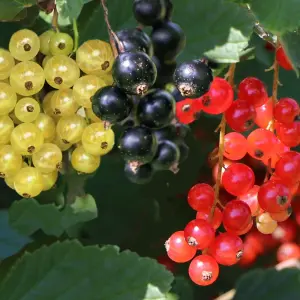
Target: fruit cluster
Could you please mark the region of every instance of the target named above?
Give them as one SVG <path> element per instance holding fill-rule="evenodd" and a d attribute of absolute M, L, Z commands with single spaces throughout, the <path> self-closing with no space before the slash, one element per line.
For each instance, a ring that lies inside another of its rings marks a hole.
<path fill-rule="evenodd" d="M 109 152 L 114 147 L 114 132 L 110 129 L 105 128 L 104 123 L 93 114 L 91 99 L 96 91 L 112 83 L 111 71 L 114 59 L 110 45 L 99 40 L 88 41 L 81 45 L 76 52 L 76 61 L 70 57 L 73 53 L 73 38 L 68 34 L 49 30 L 38 36 L 30 30 L 24 29 L 13 33 L 9 43 L 9 51 L 0 48 L 0 88 L 1 92 L 0 115 L 0 174 L 7 184 L 23 197 L 28 198 L 37 196 L 43 191 L 51 189 L 54 185 L 58 177 L 58 171 L 62 168 L 63 152 L 69 149 L 73 150 L 70 156 L 71 164 L 76 171 L 83 173 L 92 173 L 99 167 L 101 156 Z"/>
<path fill-rule="evenodd" d="M 177 103 L 177 118 L 183 123 L 188 124 L 194 121 L 200 112 L 211 114 L 223 114 L 220 126 L 220 140 L 219 147 L 212 152 L 217 161 L 214 169 L 217 174 L 215 187 L 205 183 L 198 183 L 189 190 L 187 198 L 189 206 L 197 212 L 195 219 L 189 222 L 183 231 L 178 231 L 171 235 L 166 244 L 167 255 L 174 261 L 181 263 L 192 260 L 189 267 L 189 276 L 196 284 L 205 286 L 211 284 L 217 279 L 219 272 L 219 264 L 229 266 L 237 263 L 241 260 L 244 264 L 257 257 L 261 250 L 256 251 L 252 236 L 261 234 L 279 236 L 285 224 L 289 224 L 289 218 L 292 212 L 292 200 L 298 191 L 300 179 L 300 154 L 290 148 L 300 145 L 300 124 L 298 120 L 300 111 L 297 101 L 291 98 L 282 98 L 277 101 L 275 93 L 270 98 L 263 82 L 257 78 L 248 77 L 241 81 L 237 88 L 237 98 L 234 102 L 234 90 L 231 84 L 222 78 L 215 77 L 207 93 L 200 97 L 194 99 L 188 98 Z M 258 184 L 253 169 L 242 161 L 246 155 L 259 162 L 265 166 L 266 174 L 264 181 Z M 299 247 L 292 244 L 284 245 L 278 251 L 278 260 L 282 262 L 287 257 L 299 257 Z M 219 192 L 220 187 L 232 198 L 224 204 L 220 201 Z M 216 235 L 216 230 L 222 225 L 225 231 Z M 226 124 L 231 128 L 232 132 L 225 134 Z M 239 237 L 249 233 L 244 241 Z M 194 257 L 198 250 L 202 251 L 201 255 Z M 244 251 L 248 257 L 243 260 Z M 255 222 L 257 230 L 252 229 Z"/>

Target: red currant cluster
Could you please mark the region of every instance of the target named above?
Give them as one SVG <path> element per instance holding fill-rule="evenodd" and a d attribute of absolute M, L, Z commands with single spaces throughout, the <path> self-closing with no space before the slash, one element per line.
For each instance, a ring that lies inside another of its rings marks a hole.
<path fill-rule="evenodd" d="M 276 82 L 273 87 L 273 96 L 269 97 L 264 83 L 257 78 L 248 77 L 241 81 L 237 88 L 237 100 L 234 101 L 233 77 L 235 65 L 231 66 L 228 75 L 230 80 L 215 77 L 208 92 L 199 98 L 183 100 L 177 103 L 177 118 L 181 123 L 188 124 L 194 121 L 200 113 L 204 112 L 212 115 L 223 114 L 222 120 L 219 127 L 220 133 L 219 147 L 212 153 L 217 153 L 216 157 L 218 161 L 215 168 L 216 176 L 216 183 L 215 188 L 205 183 L 199 183 L 193 186 L 189 191 L 187 199 L 189 204 L 197 213 L 195 219 L 189 222 L 183 230 L 173 233 L 166 243 L 166 248 L 169 258 L 178 263 L 183 263 L 192 259 L 189 268 L 189 275 L 192 281 L 199 285 L 205 286 L 211 284 L 217 279 L 219 272 L 219 264 L 227 266 L 234 265 L 241 260 L 244 265 L 256 259 L 257 255 L 264 252 L 250 242 L 256 239 L 256 243 L 261 247 L 262 235 L 272 235 L 275 241 L 284 229 L 292 212 L 291 200 L 298 190 L 300 179 L 300 153 L 289 149 L 300 145 L 300 123 L 298 119 L 300 110 L 297 101 L 291 98 L 277 99 L 278 65 L 276 61 L 274 67 L 274 78 Z M 265 166 L 266 172 L 265 181 L 261 184 L 257 184 L 254 171 L 246 164 L 238 161 L 242 159 L 247 155 L 258 161 Z M 300 250 L 296 244 L 283 244 L 278 251 L 278 260 L 282 261 L 287 257 L 299 257 Z M 232 198 L 224 205 L 220 202 L 219 191 L 222 187 Z M 216 234 L 216 230 L 222 225 L 226 232 Z M 242 133 L 251 130 L 255 125 L 259 126 L 245 137 Z M 234 131 L 225 134 L 226 124 Z M 203 251 L 201 255 L 194 257 L 199 249 Z M 243 242 L 240 236 L 249 233 Z M 245 251 L 247 256 L 242 259 Z M 251 228 L 256 224 L 256 229 Z M 224 161 L 224 157 L 229 161 Z"/>

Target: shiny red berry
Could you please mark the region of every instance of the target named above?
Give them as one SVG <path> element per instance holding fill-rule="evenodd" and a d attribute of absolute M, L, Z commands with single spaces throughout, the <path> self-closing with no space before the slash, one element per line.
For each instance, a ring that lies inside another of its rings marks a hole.
<path fill-rule="evenodd" d="M 219 273 L 219 268 L 218 264 L 214 258 L 208 255 L 200 255 L 196 257 L 190 262 L 189 271 L 188 269 L 190 279 L 196 284 L 201 286 L 205 286 L 210 285 L 214 282 L 215 282 L 218 277 Z"/>
<path fill-rule="evenodd" d="M 187 99 L 180 101 L 176 103 L 176 117 L 179 122 L 185 124 L 189 124 L 195 121 L 195 112 L 193 109 L 193 99 L 188 99 L 187 97 Z"/>
<path fill-rule="evenodd" d="M 263 82 L 257 78 L 253 77 L 247 77 L 239 84 L 238 89 L 238 98 L 241 99 L 245 100 L 255 107 L 258 107 L 266 103 L 268 99 L 268 96 L 267 91 Z"/>
<path fill-rule="evenodd" d="M 196 247 L 198 249 L 205 249 L 211 244 L 215 237 L 215 232 L 212 226 L 208 221 L 201 219 L 196 219 L 191 221 L 185 226 L 184 232 L 185 238 L 189 245 L 192 246 Z"/>
<path fill-rule="evenodd" d="M 258 253 L 254 251 L 252 246 L 250 243 L 244 242 L 244 248 L 242 257 L 239 262 L 238 262 L 241 267 L 243 267 L 247 268 L 251 266 L 256 260 L 258 255 Z"/>
<path fill-rule="evenodd" d="M 200 183 L 195 185 L 189 190 L 188 197 L 188 202 L 191 207 L 192 208 L 197 211 L 198 210 L 205 209 L 209 209 L 212 207 L 214 200 L 214 189 L 209 185 L 204 183 Z"/>
<path fill-rule="evenodd" d="M 256 116 L 256 112 L 254 106 L 252 105 L 248 102 L 245 100 L 239 99 L 235 101 L 234 101 L 228 110 L 226 110 L 225 115 L 226 120 L 228 124 L 234 131 L 241 132 L 246 131 L 250 129 L 254 126 L 254 120 Z"/>
<path fill-rule="evenodd" d="M 210 218 L 211 209 L 210 207 L 206 208 L 203 207 L 202 209 L 197 211 L 196 218 L 197 219 L 202 219 L 207 221 L 210 222 L 210 223 L 215 230 L 221 225 L 223 217 L 223 214 L 221 210 L 217 207 L 215 209 L 211 221 Z"/>
<path fill-rule="evenodd" d="M 231 160 L 239 160 L 243 158 L 247 153 L 247 141 L 245 137 L 241 134 L 236 132 L 231 132 L 227 134 L 226 134 L 224 138 L 224 156 L 227 158 Z"/>
<path fill-rule="evenodd" d="M 292 123 L 299 114 L 299 106 L 296 100 L 295 100 L 291 98 L 281 98 L 275 106 L 274 109 L 274 117 L 278 122 L 283 123 L 288 123 L 286 124 Z"/>
<path fill-rule="evenodd" d="M 251 132 L 247 138 L 248 150 L 249 155 L 259 160 L 263 160 L 262 159 L 271 157 L 272 153 L 273 153 L 277 143 L 277 139 L 273 132 L 270 131 L 262 128 L 260 128 Z"/>
<path fill-rule="evenodd" d="M 287 146 L 291 147 L 295 147 L 299 145 L 300 143 L 300 121 L 296 121 L 290 124 L 286 124 L 278 123 L 276 126 L 276 132 L 279 139 Z"/>
<path fill-rule="evenodd" d="M 254 185 L 255 177 L 254 173 L 252 169 L 246 165 L 241 163 L 233 163 L 226 169 L 222 177 L 222 183 L 224 187 L 227 192 L 233 195 L 238 196 L 242 195 L 248 192 Z"/>
<path fill-rule="evenodd" d="M 278 223 L 278 225 L 272 235 L 274 239 L 280 242 L 280 243 L 291 242 L 295 240 L 297 235 L 298 227 L 296 222 L 292 219 L 287 219 L 286 221 Z"/>
<path fill-rule="evenodd" d="M 186 241 L 184 235 L 184 231 L 178 231 L 174 233 L 173 233 L 170 238 L 166 241 L 165 246 L 167 253 L 168 257 L 173 261 L 177 262 L 178 263 L 184 263 L 191 260 L 195 255 L 197 250 L 196 248 L 189 245 Z"/>
<path fill-rule="evenodd" d="M 276 164 L 275 167 L 275 173 L 284 183 L 288 184 L 300 181 L 300 153 L 299 153 L 295 151 L 290 151 L 288 152 L 282 153 L 280 158 Z"/>
<path fill-rule="evenodd" d="M 244 230 L 248 227 L 251 222 L 251 211 L 249 207 L 245 202 L 238 200 L 234 200 L 229 202 L 228 202 L 225 207 L 223 213 L 223 224 L 226 231 L 234 232 L 235 233 Z"/>
<path fill-rule="evenodd" d="M 265 211 L 271 213 L 276 213 L 281 211 L 287 209 L 290 204 L 291 200 L 290 191 L 288 187 L 282 183 L 269 180 L 261 186 L 258 192 L 258 201 L 261 208 Z"/>
<path fill-rule="evenodd" d="M 255 108 L 256 114 L 254 121 L 256 125 L 262 128 L 266 128 L 269 126 L 273 119 L 273 101 L 271 96 L 266 103 L 261 106 Z"/>
<path fill-rule="evenodd" d="M 209 250 L 209 254 L 213 256 L 219 264 L 230 266 L 235 264 L 242 258 L 244 249 L 242 239 L 236 235 L 229 233 L 222 233 L 216 237 L 213 243 L 210 247 Z"/>
<path fill-rule="evenodd" d="M 286 55 L 284 50 L 282 46 L 281 46 L 277 49 L 276 54 L 276 59 L 279 65 L 286 70 L 293 70 L 292 64 L 291 63 L 289 59 Z"/>
<path fill-rule="evenodd" d="M 201 97 L 202 103 L 202 108 L 204 112 L 215 115 L 218 114 L 225 112 L 231 105 L 233 101 L 234 95 L 233 89 L 232 88 L 230 84 L 224 79 L 219 77 L 215 77 L 210 87 L 209 92 L 204 95 Z"/>
<path fill-rule="evenodd" d="M 251 215 L 253 216 L 257 216 L 260 213 L 261 209 L 260 209 L 257 197 L 258 192 L 260 187 L 258 185 L 254 185 L 247 193 L 240 196 L 236 199 L 245 202 L 249 207 L 251 211 Z"/>
<path fill-rule="evenodd" d="M 277 260 L 278 262 L 282 262 L 291 259 L 300 259 L 300 247 L 295 243 L 284 243 L 278 248 L 277 253 Z"/>
<path fill-rule="evenodd" d="M 276 213 L 270 213 L 271 218 L 276 221 L 278 222 L 282 222 L 287 220 L 290 216 L 292 213 L 292 208 L 290 205 L 288 208 L 280 212 Z"/>

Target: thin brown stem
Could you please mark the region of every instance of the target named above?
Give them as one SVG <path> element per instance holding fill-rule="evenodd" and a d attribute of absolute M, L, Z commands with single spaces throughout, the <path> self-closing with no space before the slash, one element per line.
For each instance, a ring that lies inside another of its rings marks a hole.
<path fill-rule="evenodd" d="M 55 6 L 53 10 L 53 13 L 52 20 L 51 24 L 54 31 L 59 32 L 58 19 L 58 13 L 56 5 Z"/>
<path fill-rule="evenodd" d="M 124 52 L 124 47 L 115 33 L 112 29 L 112 28 L 109 21 L 108 14 L 108 9 L 106 5 L 106 0 L 100 0 L 101 2 L 102 7 L 104 11 L 104 18 L 108 31 L 110 39 L 110 43 L 115 57 L 117 57 L 119 52 Z M 117 43 L 117 48 L 116 46 Z"/>
<path fill-rule="evenodd" d="M 223 114 L 221 122 L 218 127 L 220 132 L 219 133 L 219 139 L 218 160 L 219 158 L 218 165 L 218 169 L 217 178 L 214 190 L 215 192 L 214 198 L 214 202 L 210 213 L 210 218 L 211 220 L 214 214 L 215 210 L 215 209 L 219 201 L 219 196 L 221 181 L 222 170 L 224 162 L 224 140 L 226 129 L 226 122 L 225 115 Z M 234 76 L 236 65 L 237 64 L 231 64 L 228 71 L 227 76 L 229 84 L 233 87 L 234 85 Z"/>

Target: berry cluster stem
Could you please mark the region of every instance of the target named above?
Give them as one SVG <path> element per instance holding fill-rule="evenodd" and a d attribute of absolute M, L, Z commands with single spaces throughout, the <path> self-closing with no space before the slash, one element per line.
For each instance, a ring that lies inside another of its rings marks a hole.
<path fill-rule="evenodd" d="M 226 121 L 224 113 L 223 115 L 220 124 L 218 127 L 220 131 L 219 134 L 219 141 L 218 160 L 219 158 L 218 165 L 218 170 L 216 183 L 215 188 L 215 194 L 214 201 L 210 214 L 210 219 L 213 217 L 215 209 L 219 201 L 219 196 L 221 180 L 222 171 L 224 159 L 224 140 L 226 129 Z M 228 81 L 233 88 L 234 85 L 234 76 L 236 65 L 237 64 L 231 64 L 227 75 L 228 79 Z"/>
<path fill-rule="evenodd" d="M 58 13 L 56 5 L 55 4 L 53 11 L 53 13 L 51 25 L 53 29 L 55 32 L 59 32 L 58 19 Z"/>
<path fill-rule="evenodd" d="M 273 76 L 273 80 L 272 95 L 273 107 L 277 102 L 278 87 L 279 81 L 279 66 L 275 56 L 273 67 L 274 74 Z M 279 44 L 277 40 L 276 47 L 276 51 L 278 50 Z"/>
<path fill-rule="evenodd" d="M 115 57 L 117 57 L 119 52 L 123 52 L 124 50 L 123 44 L 122 44 L 113 30 L 110 24 L 108 16 L 108 9 L 106 4 L 106 0 L 100 0 L 104 13 L 104 18 L 108 31 L 110 39 L 110 43 Z M 116 46 L 117 43 L 117 47 Z M 118 49 L 116 48 L 118 47 Z"/>
<path fill-rule="evenodd" d="M 79 42 L 79 33 L 77 23 L 77 21 L 74 17 L 73 22 L 73 26 L 74 42 L 73 53 L 77 53 L 76 52 L 78 48 Z"/>

